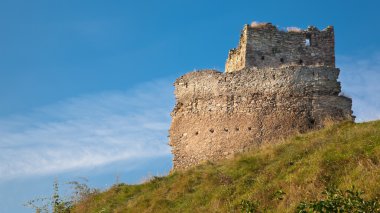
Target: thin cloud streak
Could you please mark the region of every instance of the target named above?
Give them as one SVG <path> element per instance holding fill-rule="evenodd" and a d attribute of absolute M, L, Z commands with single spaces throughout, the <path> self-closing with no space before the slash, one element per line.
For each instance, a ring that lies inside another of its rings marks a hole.
<path fill-rule="evenodd" d="M 353 99 L 353 107 L 354 115 L 357 116 L 356 122 L 361 122 L 380 119 L 380 86 L 379 82 L 380 78 L 380 53 L 376 53 L 368 56 L 366 59 L 343 56 L 338 56 L 338 65 L 341 69 L 340 78 L 343 93 L 347 95 Z"/>
<path fill-rule="evenodd" d="M 143 159 L 160 156 L 170 155 L 170 149 L 167 143 L 167 136 L 170 123 L 170 112 L 173 103 L 171 83 L 167 81 L 156 81 L 139 86 L 131 91 L 123 92 L 109 92 L 75 98 L 52 105 L 40 108 L 28 115 L 11 117 L 0 119 L 0 175 L 0 180 L 6 180 L 12 178 L 57 173 L 76 169 L 87 168 L 125 160 L 139 158 Z M 125 165 L 126 169 L 130 165 Z"/>
<path fill-rule="evenodd" d="M 17 115 L 4 118 L 0 118 L 0 181 L 20 177 L 58 173 L 77 169 L 88 168 L 131 159 L 141 158 L 142 160 L 152 157 L 166 156 L 170 155 L 170 149 L 167 143 L 168 130 L 170 123 L 170 111 L 173 106 L 173 97 L 171 80 L 146 83 L 127 92 L 116 91 L 78 97 L 40 108 L 27 115 Z M 367 59 L 360 59 L 338 56 L 338 65 L 341 69 L 340 79 L 343 92 L 353 98 L 353 109 L 358 122 L 380 119 L 380 89 L 378 81 L 380 77 L 380 54 L 375 54 Z M 134 165 L 125 165 L 126 169 Z"/>

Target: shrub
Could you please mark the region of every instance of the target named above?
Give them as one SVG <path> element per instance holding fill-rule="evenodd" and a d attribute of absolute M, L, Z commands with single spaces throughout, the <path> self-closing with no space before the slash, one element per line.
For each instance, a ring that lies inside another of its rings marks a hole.
<path fill-rule="evenodd" d="M 240 204 L 240 208 L 242 213 L 253 213 L 258 212 L 258 204 L 257 202 L 253 202 L 248 200 L 242 200 Z"/>
<path fill-rule="evenodd" d="M 380 212 L 380 205 L 378 199 L 370 200 L 365 200 L 362 196 L 363 192 L 352 187 L 352 189 L 344 191 L 340 190 L 335 187 L 333 187 L 325 190 L 323 193 L 325 195 L 325 199 L 315 201 L 307 202 L 301 202 L 297 208 L 297 213 L 320 212 L 358 212 L 362 213 L 367 212 Z"/>
<path fill-rule="evenodd" d="M 91 195 L 100 191 L 98 190 L 89 188 L 86 183 L 82 183 L 78 181 L 73 181 L 66 183 L 72 186 L 73 192 L 72 196 L 69 198 L 64 198 L 60 195 L 59 191 L 59 187 L 58 180 L 55 180 L 53 184 L 53 193 L 51 197 L 38 198 L 28 201 L 24 206 L 34 209 L 36 213 L 50 213 L 48 212 L 57 213 L 69 213 L 72 207 L 79 201 L 84 200 Z"/>

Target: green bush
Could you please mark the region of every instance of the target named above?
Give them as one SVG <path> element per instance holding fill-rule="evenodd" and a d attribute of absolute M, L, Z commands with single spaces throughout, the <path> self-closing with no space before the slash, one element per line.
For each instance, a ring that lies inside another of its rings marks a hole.
<path fill-rule="evenodd" d="M 365 200 L 362 196 L 363 192 L 354 188 L 353 186 L 351 190 L 342 191 L 336 188 L 337 187 L 333 187 L 325 190 L 323 193 L 326 198 L 318 201 L 305 202 L 301 202 L 297 208 L 297 212 L 300 213 L 323 212 L 336 212 L 340 213 L 346 212 L 371 213 L 376 212 L 380 212 L 380 205 L 378 199 L 370 200 Z"/>
<path fill-rule="evenodd" d="M 73 192 L 70 198 L 62 197 L 59 192 L 59 184 L 57 178 L 53 184 L 53 193 L 51 196 L 42 198 L 37 198 L 29 201 L 24 204 L 27 207 L 34 209 L 36 213 L 50 213 L 48 212 L 57 213 L 70 213 L 73 206 L 78 202 L 86 198 L 91 195 L 99 192 L 99 190 L 89 188 L 86 183 L 84 183 L 77 181 L 73 181 L 66 183 L 72 186 Z M 86 182 L 88 181 L 84 179 Z"/>
<path fill-rule="evenodd" d="M 253 213 L 258 212 L 258 204 L 257 202 L 253 202 L 248 200 L 242 200 L 240 204 L 240 208 L 242 213 Z"/>

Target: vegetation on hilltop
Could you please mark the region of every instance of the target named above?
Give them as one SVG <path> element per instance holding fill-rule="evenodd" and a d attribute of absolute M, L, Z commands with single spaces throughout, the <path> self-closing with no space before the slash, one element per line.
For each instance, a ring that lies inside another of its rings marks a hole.
<path fill-rule="evenodd" d="M 178 171 L 164 177 L 155 177 L 145 183 L 137 185 L 118 184 L 103 192 L 90 194 L 84 197 L 71 208 L 69 212 L 218 212 L 321 212 L 336 211 L 340 208 L 340 212 L 380 212 L 378 198 L 380 198 L 380 121 L 355 124 L 350 122 L 329 125 L 321 130 L 298 135 L 272 145 L 264 145 L 258 150 L 239 155 L 232 159 L 224 160 L 216 163 L 208 162 L 186 171 Z"/>

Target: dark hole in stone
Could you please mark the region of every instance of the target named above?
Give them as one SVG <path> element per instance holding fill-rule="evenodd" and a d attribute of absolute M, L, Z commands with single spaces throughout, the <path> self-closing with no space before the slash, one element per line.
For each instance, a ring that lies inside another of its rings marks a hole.
<path fill-rule="evenodd" d="M 300 66 L 301 65 L 303 64 L 303 60 L 301 58 L 299 61 Z"/>
<path fill-rule="evenodd" d="M 283 63 L 284 63 L 284 59 L 282 58 L 280 58 L 280 62 Z"/>
<path fill-rule="evenodd" d="M 264 60 L 265 58 L 265 56 L 261 56 L 261 60 Z"/>
<path fill-rule="evenodd" d="M 248 127 L 248 130 L 251 131 L 253 129 L 250 127 Z"/>
<path fill-rule="evenodd" d="M 224 131 L 227 132 L 228 132 L 228 128 L 224 128 Z"/>
<path fill-rule="evenodd" d="M 239 131 L 239 128 L 237 127 L 234 129 L 237 131 Z"/>
<path fill-rule="evenodd" d="M 195 135 L 198 135 L 200 133 L 197 131 L 196 130 Z"/>
<path fill-rule="evenodd" d="M 214 129 L 212 129 L 208 130 L 212 133 L 214 132 Z"/>
<path fill-rule="evenodd" d="M 314 125 L 315 123 L 315 119 L 311 118 L 309 118 L 309 120 L 310 124 Z"/>
<path fill-rule="evenodd" d="M 308 121 L 309 119 L 308 128 L 311 129 L 315 126 L 315 122 L 314 118 L 309 118 Z"/>

